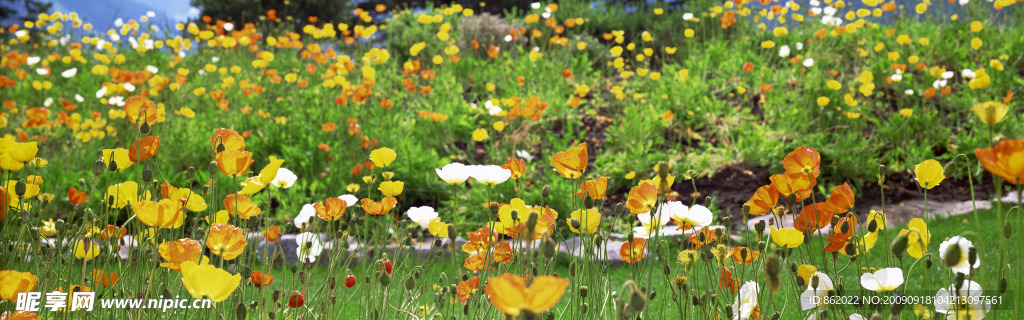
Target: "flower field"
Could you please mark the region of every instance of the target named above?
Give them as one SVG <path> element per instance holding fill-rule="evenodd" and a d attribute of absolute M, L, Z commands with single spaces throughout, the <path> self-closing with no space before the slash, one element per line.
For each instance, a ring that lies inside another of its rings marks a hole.
<path fill-rule="evenodd" d="M 1024 90 L 1024 14 L 1016 0 L 974 1 L 695 1 L 634 6 L 569 0 L 488 14 L 485 3 L 406 9 L 377 4 L 356 8 L 345 23 L 266 12 L 256 21 L 227 21 L 207 16 L 174 25 L 155 25 L 154 14 L 120 19 L 106 29 L 73 12 L 48 12 L 0 29 L 0 320 L 29 319 L 870 319 L 1018 319 L 1024 308 L 1023 256 L 1024 114 L 1013 92 Z M 910 216 L 888 214 L 908 200 L 924 200 L 924 211 Z M 950 215 L 943 201 L 970 201 L 973 211 Z"/>

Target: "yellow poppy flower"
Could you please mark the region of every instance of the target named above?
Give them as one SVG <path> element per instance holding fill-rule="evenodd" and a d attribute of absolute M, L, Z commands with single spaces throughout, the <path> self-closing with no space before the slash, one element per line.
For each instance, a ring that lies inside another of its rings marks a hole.
<path fill-rule="evenodd" d="M 995 124 L 1001 122 L 1010 109 L 1006 104 L 994 101 L 990 101 L 986 102 L 982 102 L 974 105 L 970 110 L 981 119 L 981 121 L 990 126 Z"/>
<path fill-rule="evenodd" d="M 572 232 L 577 233 L 591 234 L 596 232 L 601 222 L 601 215 L 596 207 L 591 209 L 581 210 L 576 210 L 571 213 L 569 218 L 566 220 Z M 580 228 L 574 227 L 572 221 L 573 218 L 579 221 Z"/>
<path fill-rule="evenodd" d="M 237 288 L 241 281 L 241 276 L 237 274 L 233 275 L 222 269 L 209 265 L 198 265 L 192 261 L 186 261 L 181 264 L 182 281 L 184 285 L 193 298 L 200 299 L 204 298 L 209 299 L 215 303 L 221 302 L 227 299 Z"/>
<path fill-rule="evenodd" d="M 535 315 L 545 312 L 555 306 L 561 298 L 569 284 L 568 280 L 552 276 L 539 276 L 534 278 L 531 286 L 527 287 L 525 282 L 521 277 L 510 274 L 506 274 L 501 276 L 491 277 L 484 289 L 493 305 L 504 314 L 515 317 L 521 314 L 525 311 Z"/>
<path fill-rule="evenodd" d="M 392 163 L 396 159 L 397 155 L 395 151 L 392 149 L 384 147 L 371 151 L 369 158 L 376 166 L 381 167 L 386 167 Z"/>
<path fill-rule="evenodd" d="M 85 240 L 81 240 L 75 243 L 74 250 L 75 258 L 88 261 L 92 259 L 99 255 L 100 251 L 99 246 L 91 241 L 87 244 Z"/>
<path fill-rule="evenodd" d="M 402 193 L 404 188 L 404 182 L 400 181 L 385 181 L 380 184 L 378 189 L 384 196 L 389 197 L 393 197 L 398 195 Z"/>
<path fill-rule="evenodd" d="M 914 172 L 918 182 L 921 187 L 927 189 L 932 189 L 944 180 L 945 176 L 944 173 L 944 169 L 938 161 L 929 159 L 915 166 Z"/>
<path fill-rule="evenodd" d="M 158 201 L 143 200 L 131 204 L 132 210 L 140 221 L 147 225 L 152 227 L 169 228 L 178 228 L 182 226 L 185 216 L 182 203 L 178 200 L 166 199 L 162 199 Z"/>
<path fill-rule="evenodd" d="M 102 161 L 106 164 L 107 168 L 110 168 L 110 161 L 113 160 L 116 164 L 116 171 L 122 171 L 130 167 L 134 164 L 130 159 L 128 150 L 123 148 L 118 148 L 114 149 L 102 149 Z"/>
<path fill-rule="evenodd" d="M 880 231 L 885 229 L 886 221 L 885 215 L 878 211 L 871 210 L 866 221 L 868 228 L 868 234 L 864 236 L 864 244 L 866 249 L 869 250 L 874 246 L 878 239 Z"/>
<path fill-rule="evenodd" d="M 105 198 L 108 202 L 111 208 L 123 208 L 127 205 L 133 204 L 140 200 L 138 194 L 138 184 L 133 181 L 127 181 L 122 183 L 113 185 L 108 188 Z M 149 200 L 151 196 L 150 191 L 145 191 L 142 200 Z"/>
<path fill-rule="evenodd" d="M 772 225 L 770 228 L 770 234 L 773 242 L 780 246 L 791 248 L 799 247 L 804 241 L 804 234 L 798 230 L 791 228 L 778 229 Z"/>
<path fill-rule="evenodd" d="M 907 254 L 915 258 L 921 258 L 927 250 L 927 246 L 930 239 L 930 233 L 927 228 L 927 226 L 923 219 L 919 218 L 914 218 L 908 224 L 908 229 L 901 229 L 900 236 L 906 235 L 908 240 Z"/>
<path fill-rule="evenodd" d="M 430 221 L 428 226 L 428 230 L 433 236 L 441 238 L 446 238 L 449 236 L 448 229 L 448 225 L 440 220 L 440 218 L 435 218 Z"/>

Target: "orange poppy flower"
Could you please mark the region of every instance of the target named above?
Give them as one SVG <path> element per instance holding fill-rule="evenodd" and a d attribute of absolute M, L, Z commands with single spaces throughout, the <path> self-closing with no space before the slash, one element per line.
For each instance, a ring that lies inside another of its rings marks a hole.
<path fill-rule="evenodd" d="M 330 151 L 330 146 L 324 143 L 320 143 L 317 147 L 319 149 L 323 151 L 328 152 Z"/>
<path fill-rule="evenodd" d="M 89 198 L 85 192 L 80 191 L 75 187 L 71 187 L 68 191 L 68 197 L 70 202 L 74 205 L 79 205 L 86 202 Z"/>
<path fill-rule="evenodd" d="M 16 311 L 12 312 L 8 311 L 0 314 L 0 320 L 39 320 L 42 318 L 34 312 L 24 311 Z M 0 87 L 4 87 L 1 81 L 0 83 Z M 13 25 L 17 27 L 17 24 Z M 1 79 L 4 76 L 0 76 Z"/>
<path fill-rule="evenodd" d="M 223 202 L 225 210 L 230 214 L 236 215 L 243 219 L 248 219 L 261 213 L 261 209 L 251 201 L 250 195 L 240 194 L 231 194 L 226 196 Z"/>
<path fill-rule="evenodd" d="M 587 167 L 589 159 L 586 141 L 557 154 L 549 159 L 558 172 L 561 175 L 565 178 L 570 179 L 580 178 Z"/>
<path fill-rule="evenodd" d="M 183 224 L 185 216 L 183 205 L 181 201 L 169 199 L 162 199 L 158 201 L 146 200 L 137 201 L 131 204 L 132 210 L 140 221 L 149 226 L 163 228 L 179 228 Z"/>
<path fill-rule="evenodd" d="M 458 290 L 457 291 L 460 302 L 464 304 L 468 301 L 471 295 L 478 290 L 479 286 L 479 277 L 473 277 L 468 280 L 461 281 L 458 286 Z"/>
<path fill-rule="evenodd" d="M 717 234 L 716 230 L 705 226 L 688 235 L 689 241 L 694 244 L 698 248 L 702 246 L 715 243 L 717 239 Z"/>
<path fill-rule="evenodd" d="M 111 239 L 120 239 L 125 237 L 127 233 L 127 228 L 123 228 L 115 225 L 109 225 L 100 232 L 100 238 L 104 240 Z"/>
<path fill-rule="evenodd" d="M 180 267 L 183 262 L 190 261 L 198 263 L 202 257 L 203 251 L 202 245 L 198 241 L 187 238 L 183 238 L 178 240 L 164 243 L 160 245 L 158 250 L 161 256 L 166 262 L 160 264 L 161 267 L 166 267 L 175 271 L 181 271 Z"/>
<path fill-rule="evenodd" d="M 220 128 L 215 130 L 210 140 L 211 144 L 211 149 L 216 153 L 218 144 L 223 144 L 225 151 L 230 150 L 234 150 L 243 151 L 245 148 L 245 140 L 239 133 L 234 130 L 225 128 Z"/>
<path fill-rule="evenodd" d="M 607 189 L 609 177 L 605 176 L 601 176 L 596 179 L 589 179 L 580 183 L 580 192 L 574 192 L 578 197 L 583 198 L 588 196 L 593 199 L 603 199 L 605 195 Z"/>
<path fill-rule="evenodd" d="M 159 118 L 158 111 L 155 103 L 143 96 L 139 95 L 133 96 L 125 100 L 124 109 L 126 112 L 126 118 L 132 123 L 141 126 L 142 122 L 148 123 L 150 125 L 156 124 Z M 145 112 L 145 119 L 141 118 Z"/>
<path fill-rule="evenodd" d="M 462 249 L 464 252 L 471 253 L 485 251 L 489 248 L 491 239 L 496 239 L 498 236 L 496 232 L 493 232 L 489 226 L 486 225 L 475 231 L 466 232 L 469 238 L 468 242 L 462 245 Z"/>
<path fill-rule="evenodd" d="M 784 158 L 782 163 L 787 173 L 809 173 L 815 179 L 819 176 L 820 170 L 820 154 L 815 149 L 806 147 L 798 147 Z"/>
<path fill-rule="evenodd" d="M 331 132 L 335 131 L 337 126 L 332 122 L 326 122 L 321 126 L 321 130 L 324 132 Z"/>
<path fill-rule="evenodd" d="M 372 200 L 364 198 L 365 199 L 361 199 L 361 208 L 368 214 L 376 216 L 380 216 L 389 213 L 397 204 L 397 199 L 393 197 L 384 197 L 380 202 L 376 202 Z"/>
<path fill-rule="evenodd" d="M 825 209 L 825 203 L 820 202 L 805 206 L 795 219 L 793 225 L 794 228 L 802 232 L 813 231 L 823 228 L 830 224 L 833 214 Z"/>
<path fill-rule="evenodd" d="M 553 276 L 539 276 L 534 278 L 531 285 L 527 287 L 526 282 L 523 278 L 507 274 L 489 278 L 484 290 L 492 304 L 497 309 L 508 316 L 515 317 L 526 311 L 532 314 L 541 314 L 555 306 L 565 293 L 570 281 Z"/>
<path fill-rule="evenodd" d="M 573 77 L 573 75 L 574 75 L 572 71 L 568 69 L 563 69 L 562 74 L 565 79 L 569 79 Z"/>
<path fill-rule="evenodd" d="M 220 256 L 225 260 L 232 260 L 238 257 L 244 250 L 247 243 L 242 229 L 233 225 L 221 223 L 218 223 L 211 226 L 207 238 L 207 246 L 211 251 L 211 253 Z"/>
<path fill-rule="evenodd" d="M 217 154 L 216 159 L 217 166 L 220 171 L 226 175 L 234 177 L 240 176 L 248 172 L 250 166 L 253 162 L 252 157 L 252 153 L 247 151 L 233 150 L 227 150 Z"/>
<path fill-rule="evenodd" d="M 276 226 L 272 226 L 262 233 L 262 234 L 267 242 L 275 242 L 279 241 L 282 231 L 280 227 Z"/>
<path fill-rule="evenodd" d="M 760 252 L 755 250 L 751 250 L 750 248 L 746 247 L 735 247 L 731 249 L 731 254 L 734 261 L 739 264 L 750 264 L 754 262 L 759 258 Z"/>
<path fill-rule="evenodd" d="M 727 267 L 723 267 L 720 269 L 719 288 L 724 289 L 728 288 L 733 295 L 738 289 L 739 285 L 739 280 L 734 278 L 732 274 L 731 269 Z"/>
<path fill-rule="evenodd" d="M 845 182 L 844 184 L 834 187 L 830 196 L 823 205 L 825 210 L 834 214 L 841 214 L 846 212 L 855 205 L 855 197 L 851 187 Z"/>
<path fill-rule="evenodd" d="M 657 196 L 658 188 L 652 183 L 648 182 L 644 182 L 639 185 L 631 189 L 628 195 L 626 206 L 632 214 L 639 214 L 649 212 L 655 205 L 657 201 Z"/>
<path fill-rule="evenodd" d="M 318 216 L 325 221 L 332 221 L 340 219 L 344 213 L 347 207 L 347 203 L 343 200 L 339 198 L 331 197 L 322 202 L 315 203 L 313 206 Z"/>
<path fill-rule="evenodd" d="M 507 163 L 500 166 L 502 168 L 507 169 L 511 171 L 511 179 L 516 180 L 523 175 L 526 171 L 525 161 L 522 159 L 518 159 L 518 160 L 513 157 L 509 157 Z"/>
<path fill-rule="evenodd" d="M 94 269 L 92 273 L 94 283 L 98 284 L 104 287 L 110 287 L 114 285 L 118 282 L 119 278 L 119 274 L 114 272 L 106 272 L 100 269 Z"/>
<path fill-rule="evenodd" d="M 633 240 L 624 242 L 620 248 L 619 255 L 625 262 L 630 263 L 635 263 L 641 260 L 644 256 L 646 243 L 646 239 L 642 238 L 634 238 Z"/>
<path fill-rule="evenodd" d="M 1024 139 L 1019 139 L 1015 140 L 1006 140 L 1000 141 L 994 148 L 979 148 L 974 151 L 976 155 L 985 169 L 1010 183 L 1019 185 L 1024 184 Z"/>
<path fill-rule="evenodd" d="M 263 287 L 268 286 L 275 280 L 274 276 L 268 273 L 264 273 L 260 271 L 253 271 L 250 275 L 250 281 L 257 287 Z"/>
<path fill-rule="evenodd" d="M 761 215 L 769 212 L 778 202 L 778 192 L 773 189 L 771 185 L 764 185 L 756 190 L 755 193 L 744 205 L 749 208 L 749 214 L 754 215 Z"/>
<path fill-rule="evenodd" d="M 465 259 L 463 267 L 470 271 L 476 271 L 483 270 L 487 254 L 482 253 L 478 253 L 470 256 Z"/>
<path fill-rule="evenodd" d="M 38 277 L 32 273 L 26 272 L 22 272 L 11 270 L 2 270 L 0 273 L 0 300 L 5 300 L 10 302 L 14 302 L 19 292 L 30 292 L 35 289 L 38 281 Z"/>
<path fill-rule="evenodd" d="M 816 179 L 808 179 L 807 174 L 799 172 L 793 173 L 775 174 L 770 177 L 772 188 L 779 192 L 782 196 L 787 197 L 795 195 L 797 201 L 801 201 L 810 196 L 812 191 L 812 187 L 816 184 Z"/>
<path fill-rule="evenodd" d="M 505 241 L 500 241 L 495 247 L 493 252 L 493 256 L 494 262 L 503 263 L 507 263 L 512 261 L 513 253 L 511 248 L 509 242 Z"/>

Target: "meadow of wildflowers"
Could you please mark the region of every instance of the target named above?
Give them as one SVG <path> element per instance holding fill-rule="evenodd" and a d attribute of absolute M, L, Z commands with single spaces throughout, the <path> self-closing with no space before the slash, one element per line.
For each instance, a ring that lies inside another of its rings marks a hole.
<path fill-rule="evenodd" d="M 27 319 L 845 319 L 1019 319 L 1024 307 L 1023 256 L 1024 116 L 1013 93 L 1024 88 L 1024 16 L 1015 0 L 930 2 L 858 1 L 701 1 L 680 6 L 657 3 L 639 7 L 572 1 L 540 3 L 499 16 L 479 13 L 483 3 L 406 10 L 377 5 L 353 11 L 349 22 L 263 13 L 258 21 L 224 21 L 212 16 L 170 26 L 151 24 L 152 15 L 120 20 L 106 30 L 73 12 L 50 12 L 0 29 L 0 201 L 0 320 Z M 920 197 L 925 211 L 913 217 L 889 216 L 887 208 Z M 940 199 L 970 200 L 974 210 L 963 216 L 945 216 Z M 163 306 L 120 304 L 115 301 L 158 299 Z M 724 170 L 749 173 L 739 181 L 716 174 Z"/>

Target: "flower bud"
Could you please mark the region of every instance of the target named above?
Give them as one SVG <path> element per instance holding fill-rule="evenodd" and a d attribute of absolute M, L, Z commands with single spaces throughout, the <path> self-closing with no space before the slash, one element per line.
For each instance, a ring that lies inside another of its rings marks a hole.
<path fill-rule="evenodd" d="M 941 256 L 943 265 L 948 267 L 952 267 L 958 264 L 961 260 L 963 254 L 960 246 L 955 243 L 953 245 L 949 246 L 946 252 Z"/>
<path fill-rule="evenodd" d="M 924 262 L 924 265 L 926 269 L 930 269 L 932 267 L 933 263 L 931 255 L 927 255 Z"/>
<path fill-rule="evenodd" d="M 550 195 L 551 189 L 550 185 L 546 185 L 542 188 L 541 193 L 542 197 L 546 198 Z"/>
<path fill-rule="evenodd" d="M 639 291 L 633 291 L 629 298 L 629 302 L 633 309 L 637 311 L 643 311 L 647 304 L 647 300 L 645 296 Z"/>
<path fill-rule="evenodd" d="M 891 244 L 890 248 L 890 252 L 899 259 L 902 259 L 902 254 L 906 251 L 908 244 L 908 238 L 906 234 L 896 237 Z"/>
<path fill-rule="evenodd" d="M 580 297 L 585 299 L 587 296 L 589 291 L 587 286 L 580 286 L 579 289 L 579 293 Z"/>
<path fill-rule="evenodd" d="M 241 303 L 237 305 L 236 310 L 236 315 L 237 319 L 242 320 L 246 319 L 246 315 L 247 311 L 246 306 Z"/>
<path fill-rule="evenodd" d="M 554 258 L 554 257 L 556 253 L 556 246 L 554 242 L 549 238 L 545 238 L 545 239 L 542 245 L 542 253 L 545 258 L 550 259 Z"/>
<path fill-rule="evenodd" d="M 138 129 L 139 129 L 139 132 L 143 135 L 147 135 L 151 132 L 151 128 L 148 122 L 142 122 Z"/>
<path fill-rule="evenodd" d="M 589 196 L 586 196 L 584 200 L 584 205 L 586 209 L 591 209 L 594 207 L 595 203 L 594 204 L 594 199 Z"/>
<path fill-rule="evenodd" d="M 18 180 L 15 185 L 14 189 L 15 193 L 18 197 L 23 197 L 26 192 L 27 189 L 27 185 L 24 180 Z"/>
<path fill-rule="evenodd" d="M 381 273 L 378 279 L 379 283 L 383 286 L 386 287 L 390 285 L 390 275 L 386 273 Z"/>
<path fill-rule="evenodd" d="M 195 167 L 190 166 L 187 170 L 186 177 L 187 179 L 191 180 L 194 178 L 196 171 Z"/>
<path fill-rule="evenodd" d="M 968 250 L 968 259 L 969 265 L 973 268 L 978 258 L 978 253 L 976 248 L 972 246 Z"/>
<path fill-rule="evenodd" d="M 1008 281 L 1006 277 L 1004 276 L 1000 278 L 998 285 L 998 292 L 1001 294 L 1005 293 L 1007 289 L 1008 285 Z"/>
<path fill-rule="evenodd" d="M 1010 223 L 1008 222 L 1007 221 L 1004 225 L 1002 230 L 1003 236 L 1006 239 L 1010 239 L 1012 235 L 1012 228 Z"/>
<path fill-rule="evenodd" d="M 407 291 L 411 291 L 414 289 L 415 289 L 416 282 L 414 278 L 412 277 L 408 277 L 405 282 L 404 284 Z"/>
<path fill-rule="evenodd" d="M 742 209 L 743 212 L 745 216 L 748 215 L 749 215 L 750 209 L 750 205 L 748 204 L 743 204 Z"/>
<path fill-rule="evenodd" d="M 92 169 L 94 176 L 98 176 L 102 174 L 106 166 L 105 162 L 101 159 L 97 159 L 93 164 L 93 168 Z"/>
<path fill-rule="evenodd" d="M 143 182 L 148 183 L 153 181 L 153 172 L 151 168 L 149 167 L 145 167 L 142 176 Z"/>
<path fill-rule="evenodd" d="M 492 203 L 489 207 L 490 210 L 492 214 L 497 214 L 499 210 L 499 205 L 496 203 Z M 515 214 L 512 215 L 515 216 Z"/>
<path fill-rule="evenodd" d="M 766 227 L 766 225 L 764 221 L 763 220 L 756 223 L 755 224 L 755 230 L 757 233 L 758 234 L 762 234 L 764 231 Z"/>
<path fill-rule="evenodd" d="M 731 218 L 727 216 L 722 219 L 722 224 L 724 228 L 728 230 L 729 229 L 731 228 Z"/>
<path fill-rule="evenodd" d="M 570 218 L 570 224 L 572 227 L 573 228 L 577 230 L 580 230 L 581 226 L 581 222 L 576 218 Z"/>
<path fill-rule="evenodd" d="M 447 226 L 449 238 L 450 242 L 454 244 L 455 240 L 457 236 L 456 228 L 451 224 L 450 224 Z"/>

